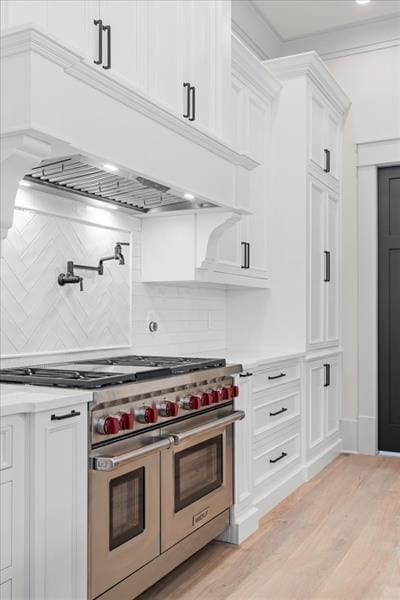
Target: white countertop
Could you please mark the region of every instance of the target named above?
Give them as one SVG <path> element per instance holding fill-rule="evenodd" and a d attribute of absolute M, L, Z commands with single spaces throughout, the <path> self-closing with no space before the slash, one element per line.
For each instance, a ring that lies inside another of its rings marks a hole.
<path fill-rule="evenodd" d="M 77 404 L 91 401 L 93 397 L 93 392 L 88 390 L 66 389 L 54 388 L 35 386 L 28 386 L 15 384 L 0 384 L 0 412 L 1 416 L 5 416 L 20 413 L 31 413 L 54 409 L 67 407 Z"/>
<path fill-rule="evenodd" d="M 233 364 L 238 363 L 242 364 L 244 370 L 252 369 L 256 369 L 264 365 L 272 364 L 278 362 L 283 362 L 295 359 L 299 359 L 305 356 L 305 352 L 296 352 L 290 353 L 286 352 L 269 354 L 267 353 L 229 352 L 224 355 L 228 364 Z"/>

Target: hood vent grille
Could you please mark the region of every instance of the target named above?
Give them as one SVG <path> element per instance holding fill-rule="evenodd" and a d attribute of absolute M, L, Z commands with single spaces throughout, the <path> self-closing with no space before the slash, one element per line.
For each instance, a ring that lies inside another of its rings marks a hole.
<path fill-rule="evenodd" d="M 152 212 L 157 212 L 206 208 L 212 208 L 217 206 L 209 202 L 202 202 L 198 203 L 186 200 L 172 193 L 169 188 L 161 184 L 131 173 L 127 174 L 109 172 L 95 163 L 80 155 L 50 159 L 42 162 L 25 175 L 25 180 L 63 191 L 69 191 L 93 199 L 109 203 L 144 214 Z"/>

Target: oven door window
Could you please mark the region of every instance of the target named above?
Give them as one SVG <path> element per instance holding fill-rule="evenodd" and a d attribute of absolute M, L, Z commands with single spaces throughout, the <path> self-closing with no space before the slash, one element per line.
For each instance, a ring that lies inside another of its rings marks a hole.
<path fill-rule="evenodd" d="M 175 454 L 175 512 L 179 511 L 221 486 L 223 482 L 223 436 L 219 435 Z"/>
<path fill-rule="evenodd" d="M 143 467 L 136 470 L 115 478 L 110 481 L 110 504 L 109 508 L 110 512 L 110 518 L 109 547 L 112 550 L 132 539 L 144 531 L 145 527 L 145 510 L 144 506 L 145 500 L 145 469 Z"/>

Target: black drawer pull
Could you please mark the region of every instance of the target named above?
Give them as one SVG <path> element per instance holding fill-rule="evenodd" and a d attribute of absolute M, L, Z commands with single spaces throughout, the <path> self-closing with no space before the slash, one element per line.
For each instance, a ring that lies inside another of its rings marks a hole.
<path fill-rule="evenodd" d="M 324 250 L 325 260 L 325 273 L 324 282 L 330 282 L 331 280 L 331 255 L 330 251 L 328 251 Z"/>
<path fill-rule="evenodd" d="M 270 461 L 269 462 L 273 464 L 281 460 L 287 456 L 287 453 L 283 452 L 282 453 L 279 457 L 278 457 L 275 459 L 270 459 Z"/>
<path fill-rule="evenodd" d="M 283 408 L 276 412 L 270 412 L 269 415 L 272 416 L 276 416 L 285 412 L 288 410 L 286 407 L 283 407 Z"/>
<path fill-rule="evenodd" d="M 247 373 L 241 373 L 239 376 L 239 377 L 244 378 L 249 377 L 253 375 L 253 373 L 249 372 L 245 372 Z"/>
<path fill-rule="evenodd" d="M 51 420 L 54 421 L 62 420 L 75 417 L 80 416 L 80 412 L 73 410 L 70 413 L 62 415 L 54 415 L 56 414 L 51 415 Z"/>
<path fill-rule="evenodd" d="M 189 118 L 190 116 L 190 91 L 191 87 L 189 82 L 184 82 L 183 85 L 184 88 L 186 88 L 186 113 L 183 113 L 183 118 Z"/>
<path fill-rule="evenodd" d="M 103 31 L 107 32 L 107 63 L 106 65 L 102 65 L 102 68 L 106 70 L 111 68 L 111 25 L 107 25 L 102 27 Z"/>
<path fill-rule="evenodd" d="M 273 380 L 281 378 L 286 376 L 286 373 L 281 372 L 279 375 L 273 376 L 268 376 L 269 381 L 270 380 Z"/>
<path fill-rule="evenodd" d="M 195 86 L 190 86 L 189 91 L 191 102 L 191 107 L 190 105 L 191 110 L 191 114 L 188 120 L 191 121 L 195 121 L 196 115 L 196 101 L 195 92 L 196 94 Z"/>

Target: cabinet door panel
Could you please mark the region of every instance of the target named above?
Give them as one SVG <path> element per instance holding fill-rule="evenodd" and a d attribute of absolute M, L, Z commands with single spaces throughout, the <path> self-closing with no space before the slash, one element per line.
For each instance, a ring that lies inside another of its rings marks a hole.
<path fill-rule="evenodd" d="M 325 134 L 324 147 L 330 151 L 330 175 L 337 179 L 339 178 L 339 165 L 338 161 L 340 126 L 340 117 L 330 110 L 326 108 L 325 117 Z"/>
<path fill-rule="evenodd" d="M 317 92 L 313 91 L 311 93 L 311 104 L 310 127 L 309 141 L 310 145 L 309 155 L 312 162 L 319 167 L 323 169 L 324 161 L 324 155 L 323 151 L 324 143 L 324 128 L 325 110 L 323 100 Z"/>
<path fill-rule="evenodd" d="M 265 184 L 265 166 L 261 165 L 251 172 L 250 191 L 250 209 L 253 213 L 245 218 L 247 228 L 245 239 L 250 245 L 250 266 L 249 275 L 260 276 L 266 276 L 267 270 L 267 254 L 266 209 Z"/>
<path fill-rule="evenodd" d="M 329 344 L 338 343 L 339 339 L 339 283 L 338 279 L 339 275 L 338 271 L 339 265 L 338 254 L 339 242 L 338 238 L 339 234 L 339 207 L 337 198 L 329 193 L 327 194 L 326 209 L 327 230 L 326 237 L 326 248 L 330 253 L 330 281 L 326 283 L 325 320 L 325 328 L 326 326 L 325 336 L 326 340 Z"/>
<path fill-rule="evenodd" d="M 308 342 L 310 346 L 324 343 L 324 321 L 325 317 L 324 300 L 324 259 L 325 215 L 325 194 L 323 188 L 311 179 L 309 185 L 308 210 L 308 302 Z"/>
<path fill-rule="evenodd" d="M 148 52 L 148 93 L 158 102 L 166 106 L 181 117 L 184 111 L 183 100 L 184 92 L 183 87 L 184 77 L 183 73 L 184 49 L 184 3 L 173 0 L 154 0 L 148 3 L 148 12 L 149 16 L 148 25 L 149 29 Z"/>
<path fill-rule="evenodd" d="M 189 24 L 186 29 L 189 34 L 186 53 L 190 64 L 186 63 L 184 75 L 191 84 L 195 86 L 195 100 L 196 106 L 194 123 L 208 130 L 215 130 L 215 124 L 216 54 L 215 8 L 216 4 L 215 0 L 204 0 L 200 2 L 193 0 L 187 0 L 185 4 L 186 16 L 189 20 Z"/>
<path fill-rule="evenodd" d="M 32 23 L 43 28 L 47 28 L 47 0 L 10 0 L 4 3 L 5 23 L 2 23 L 2 27 L 13 27 L 25 24 Z"/>
<path fill-rule="evenodd" d="M 91 15 L 90 3 L 83 0 L 75 0 L 72 2 L 69 0 L 63 0 L 51 1 L 48 2 L 48 27 L 49 33 L 53 34 L 57 39 L 72 47 L 84 56 L 87 56 L 89 51 L 89 43 L 88 39 L 90 27 L 93 27 L 93 16 L 96 11 Z M 90 15 L 92 19 L 90 22 Z"/>
<path fill-rule="evenodd" d="M 307 409 L 308 429 L 308 446 L 310 450 L 324 441 L 324 389 L 323 385 L 324 379 L 324 369 L 322 364 L 318 362 L 309 367 L 309 375 L 307 395 L 308 405 Z"/>
<path fill-rule="evenodd" d="M 325 437 L 328 438 L 337 434 L 339 430 L 339 402 L 340 380 L 340 374 L 339 361 L 338 357 L 333 359 L 328 359 L 327 363 L 330 365 L 330 385 L 325 388 Z"/>
<path fill-rule="evenodd" d="M 111 26 L 111 69 L 104 71 L 117 75 L 131 84 L 138 85 L 138 32 L 140 28 L 140 24 L 138 18 L 138 12 L 141 3 L 122 0 L 100 0 L 100 16 L 103 21 L 103 25 L 107 25 Z M 103 64 L 107 66 L 107 32 L 104 32 L 103 45 Z"/>

